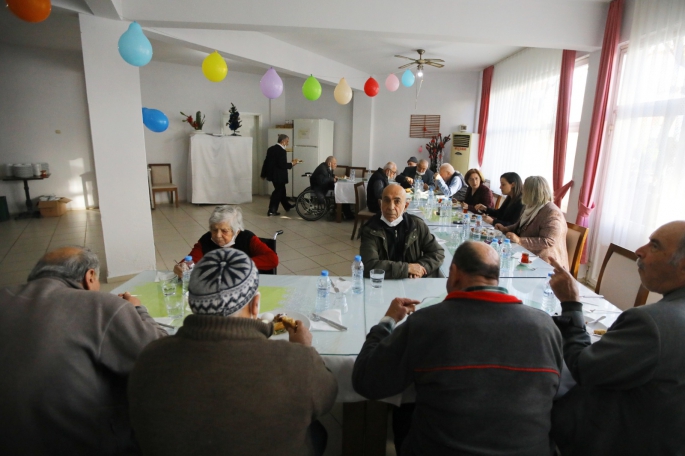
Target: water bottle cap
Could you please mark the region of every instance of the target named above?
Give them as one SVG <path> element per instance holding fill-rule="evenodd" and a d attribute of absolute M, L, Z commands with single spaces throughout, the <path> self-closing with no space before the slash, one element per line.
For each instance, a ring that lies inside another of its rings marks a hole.
<path fill-rule="evenodd" d="M 504 243 L 508 243 L 508 244 L 512 243 L 510 241 L 510 239 L 506 238 L 508 239 L 504 239 Z"/>
<path fill-rule="evenodd" d="M 322 276 L 328 277 L 329 273 L 327 270 L 322 270 L 321 275 Z"/>
<path fill-rule="evenodd" d="M 185 259 L 186 262 L 191 261 L 192 261 L 192 256 L 186 256 Z"/>
<path fill-rule="evenodd" d="M 552 277 L 554 274 L 554 272 L 549 272 L 548 275 L 548 277 Z"/>
<path fill-rule="evenodd" d="M 360 255 L 356 255 L 354 258 L 354 261 L 361 261 L 361 257 Z"/>

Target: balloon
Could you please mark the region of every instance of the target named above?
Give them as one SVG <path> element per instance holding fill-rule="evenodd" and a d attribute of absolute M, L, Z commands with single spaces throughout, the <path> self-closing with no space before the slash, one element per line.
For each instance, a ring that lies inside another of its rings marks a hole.
<path fill-rule="evenodd" d="M 415 77 L 413 73 L 408 69 L 403 73 L 402 78 L 402 84 L 406 87 L 410 87 L 414 84 L 415 80 Z"/>
<path fill-rule="evenodd" d="M 202 65 L 202 71 L 207 79 L 213 82 L 220 82 L 226 77 L 228 69 L 225 60 L 216 50 L 205 58 Z"/>
<path fill-rule="evenodd" d="M 153 50 L 150 41 L 144 34 L 141 27 L 137 22 L 133 22 L 129 26 L 128 30 L 122 34 L 118 42 L 118 49 L 121 56 L 126 62 L 134 66 L 143 66 L 149 63 L 153 54 Z"/>
<path fill-rule="evenodd" d="M 143 122 L 146 127 L 152 131 L 159 133 L 168 129 L 169 123 L 167 116 L 162 112 L 156 109 L 149 109 L 144 107 L 142 108 L 143 118 Z"/>
<path fill-rule="evenodd" d="M 270 68 L 263 76 L 260 82 L 260 87 L 263 95 L 270 99 L 274 99 L 279 97 L 283 91 L 283 81 L 274 69 Z"/>
<path fill-rule="evenodd" d="M 346 105 L 351 101 L 353 93 L 349 85 L 343 77 L 339 83 L 336 87 L 334 91 L 334 97 L 337 102 L 342 105 Z"/>
<path fill-rule="evenodd" d="M 391 92 L 395 91 L 399 88 L 400 82 L 396 75 L 394 74 L 390 74 L 386 79 L 385 84 L 386 88 Z"/>
<path fill-rule="evenodd" d="M 51 9 L 51 4 L 50 0 L 7 0 L 6 3 L 8 7 L 16 16 L 25 21 L 34 23 L 43 21 L 50 15 Z"/>
<path fill-rule="evenodd" d="M 370 77 L 366 82 L 364 86 L 364 90 L 368 97 L 374 97 L 378 94 L 379 90 L 379 85 L 377 81 L 372 77 Z"/>
<path fill-rule="evenodd" d="M 305 98 L 311 101 L 315 101 L 321 96 L 322 90 L 321 85 L 317 79 L 310 75 L 306 80 L 302 87 L 302 92 Z"/>

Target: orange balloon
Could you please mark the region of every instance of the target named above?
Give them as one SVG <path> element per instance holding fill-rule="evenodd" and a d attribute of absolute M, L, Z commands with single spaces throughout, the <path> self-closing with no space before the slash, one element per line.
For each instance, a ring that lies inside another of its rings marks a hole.
<path fill-rule="evenodd" d="M 25 21 L 34 23 L 43 21 L 50 15 L 51 9 L 51 4 L 50 0 L 6 0 L 7 5 L 9 8 L 16 16 Z"/>

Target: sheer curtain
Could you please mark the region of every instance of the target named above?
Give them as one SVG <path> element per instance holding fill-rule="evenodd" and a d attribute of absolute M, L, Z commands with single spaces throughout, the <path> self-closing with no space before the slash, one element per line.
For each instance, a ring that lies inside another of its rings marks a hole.
<path fill-rule="evenodd" d="M 639 0 L 636 5 L 627 54 L 618 94 L 614 132 L 610 142 L 610 151 L 604 155 L 601 172 L 601 193 L 592 227 L 597 234 L 592 249 L 591 279 L 596 279 L 609 243 L 613 242 L 632 250 L 644 244 L 655 228 L 667 222 L 685 218 L 685 133 L 683 129 L 683 117 L 685 113 L 685 3 L 681 0 Z"/>
<path fill-rule="evenodd" d="M 552 185 L 555 124 L 562 56 L 562 50 L 536 49 L 528 48 L 495 65 L 491 89 L 489 115 L 487 130 L 487 140 L 482 169 L 485 177 L 496 183 L 504 172 L 517 172 L 524 179 L 531 175 L 543 175 Z"/>

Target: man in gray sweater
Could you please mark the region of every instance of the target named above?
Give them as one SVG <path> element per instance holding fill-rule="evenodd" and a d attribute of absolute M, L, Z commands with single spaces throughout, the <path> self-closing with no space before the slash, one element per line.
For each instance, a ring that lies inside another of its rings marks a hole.
<path fill-rule="evenodd" d="M 85 247 L 66 247 L 47 253 L 37 264 L 29 275 L 27 284 L 0 290 L 0 425 L 0 455 L 97 455 L 134 454 L 138 452 L 128 420 L 126 394 L 127 378 L 138 355 L 148 343 L 167 334 L 154 321 L 136 298 L 127 293 L 120 297 L 100 292 L 98 257 Z"/>
<path fill-rule="evenodd" d="M 414 312 L 418 301 L 402 298 L 393 300 L 385 316 L 370 331 L 354 366 L 353 385 L 357 392 L 370 399 L 379 399 L 400 393 L 413 383 L 416 389 L 416 404 L 409 433 L 401 448 L 401 455 L 479 454 L 483 455 L 510 454 L 536 456 L 551 454 L 550 430 L 552 402 L 558 387 L 562 363 L 561 335 L 549 316 L 540 310 L 523 305 L 519 299 L 508 294 L 506 289 L 498 287 L 499 259 L 494 249 L 484 243 L 465 242 L 455 253 L 446 287 L 449 294 L 443 303 Z"/>

